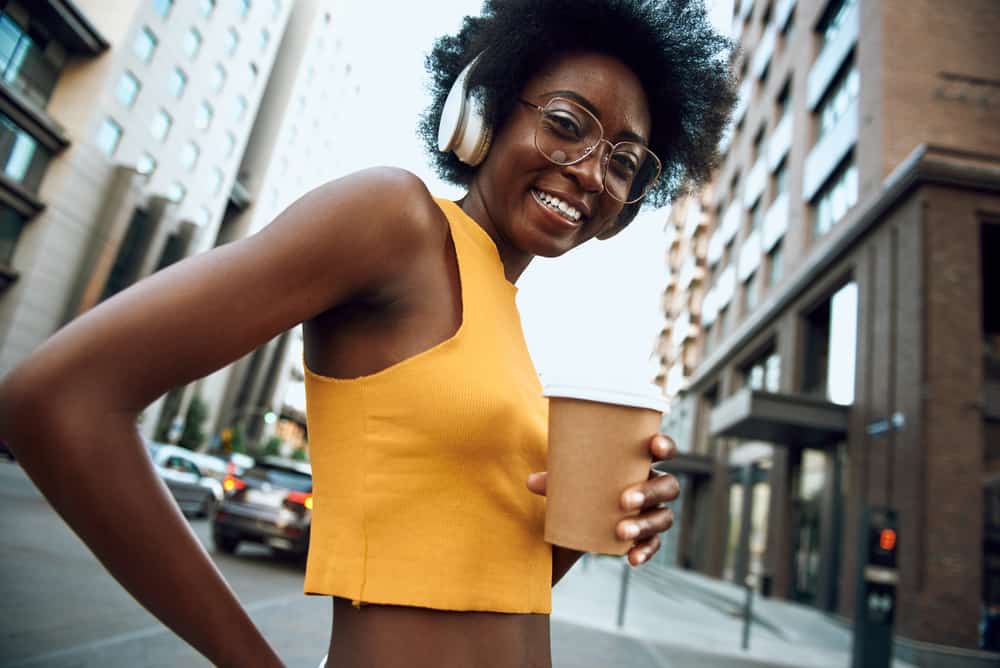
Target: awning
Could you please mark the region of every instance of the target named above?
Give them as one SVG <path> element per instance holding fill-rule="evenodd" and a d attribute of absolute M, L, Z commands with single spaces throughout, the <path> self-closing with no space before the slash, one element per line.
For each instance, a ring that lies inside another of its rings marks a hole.
<path fill-rule="evenodd" d="M 738 438 L 763 441 L 789 447 L 825 447 L 845 439 L 848 426 L 849 407 L 814 398 L 792 395 L 771 393 L 745 388 L 720 403 L 710 414 L 709 431 L 713 437 Z"/>

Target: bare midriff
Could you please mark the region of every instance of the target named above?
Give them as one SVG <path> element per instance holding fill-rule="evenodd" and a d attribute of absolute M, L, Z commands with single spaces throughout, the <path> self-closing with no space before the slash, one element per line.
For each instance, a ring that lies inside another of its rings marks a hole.
<path fill-rule="evenodd" d="M 364 667 L 397 668 L 551 668 L 549 616 L 545 614 L 515 614 L 488 612 L 447 611 L 410 607 L 366 604 L 356 608 L 348 599 L 334 597 L 333 625 L 327 668 L 359 668 Z"/>

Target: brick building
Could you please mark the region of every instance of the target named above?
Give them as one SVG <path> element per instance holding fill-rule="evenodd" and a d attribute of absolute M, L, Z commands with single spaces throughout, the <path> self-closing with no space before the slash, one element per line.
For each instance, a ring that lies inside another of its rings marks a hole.
<path fill-rule="evenodd" d="M 686 488 L 676 541 L 680 565 L 741 582 L 747 577 L 770 595 L 798 600 L 846 616 L 853 616 L 857 521 L 863 508 L 878 504 L 898 509 L 900 584 L 896 627 L 899 656 L 952 655 L 960 648 L 975 648 L 982 605 L 1000 603 L 1000 273 L 1000 201 L 1000 5 L 991 0 L 945 3 L 928 0 L 737 0 L 732 33 L 741 45 L 733 65 L 740 78 L 740 100 L 723 146 L 724 158 L 708 189 L 675 205 L 668 224 L 671 281 L 664 296 L 668 324 L 661 339 L 662 379 L 674 399 L 667 428 L 679 434 L 683 453 L 676 465 Z"/>

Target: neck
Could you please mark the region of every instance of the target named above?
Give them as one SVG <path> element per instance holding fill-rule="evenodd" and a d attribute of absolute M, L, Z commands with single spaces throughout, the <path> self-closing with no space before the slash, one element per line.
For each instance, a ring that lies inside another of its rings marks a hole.
<path fill-rule="evenodd" d="M 514 285 L 535 256 L 515 248 L 500 232 L 491 215 L 479 190 L 474 182 L 466 195 L 459 202 L 462 210 L 488 234 L 497 248 L 507 281 Z"/>

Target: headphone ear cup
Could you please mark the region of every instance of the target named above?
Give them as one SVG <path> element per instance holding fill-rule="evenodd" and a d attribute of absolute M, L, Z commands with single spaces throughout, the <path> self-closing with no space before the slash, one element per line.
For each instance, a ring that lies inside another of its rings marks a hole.
<path fill-rule="evenodd" d="M 444 105 L 439 122 L 438 135 L 438 149 L 444 152 L 452 151 L 461 162 L 474 166 L 479 164 L 486 158 L 492 139 L 492 128 L 485 118 L 482 89 L 468 90 L 467 81 L 470 72 L 480 57 L 478 54 L 460 73 L 449 92 Z"/>

